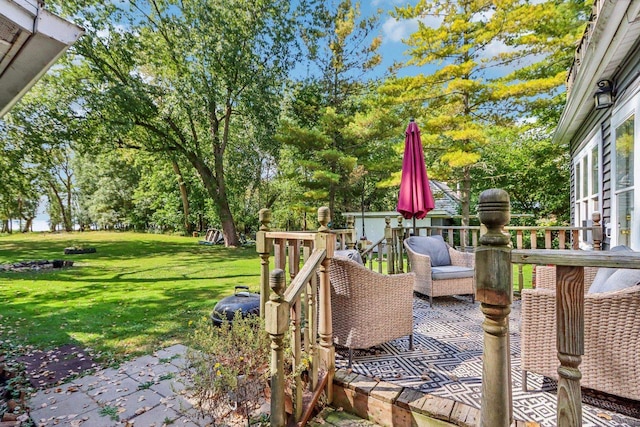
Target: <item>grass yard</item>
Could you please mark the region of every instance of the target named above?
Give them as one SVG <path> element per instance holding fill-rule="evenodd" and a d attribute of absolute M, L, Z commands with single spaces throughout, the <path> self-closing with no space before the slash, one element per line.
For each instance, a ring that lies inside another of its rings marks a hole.
<path fill-rule="evenodd" d="M 29 273 L 0 272 L 0 353 L 7 352 L 21 353 L 30 348 L 45 350 L 65 344 L 74 344 L 92 349 L 101 362 L 120 361 L 134 355 L 147 354 L 157 349 L 183 341 L 192 322 L 202 316 L 209 316 L 216 302 L 233 293 L 235 285 L 248 285 L 253 293 L 259 291 L 260 262 L 254 248 L 227 249 L 221 246 L 198 245 L 196 238 L 175 236 L 117 232 L 86 232 L 65 234 L 40 233 L 0 235 L 0 264 L 31 260 L 73 259 L 74 267 Z M 64 247 L 96 247 L 94 254 L 63 255 Z"/>
<path fill-rule="evenodd" d="M 86 232 L 82 233 L 40 233 L 0 235 L 0 265 L 21 261 L 61 259 L 74 261 L 74 267 L 37 272 L 0 272 L 0 353 L 23 353 L 31 348 L 45 350 L 68 344 L 91 348 L 100 362 L 120 361 L 135 355 L 148 354 L 160 348 L 184 341 L 194 320 L 209 315 L 217 301 L 233 293 L 235 285 L 248 285 L 252 292 L 259 292 L 260 261 L 253 247 L 233 249 L 216 246 L 199 245 L 196 238 L 138 233 L 112 232 Z M 96 254 L 63 255 L 64 247 L 96 247 Z M 531 288 L 531 266 L 525 265 L 524 273 L 525 288 Z M 517 289 L 518 267 L 514 265 L 513 289 Z"/>

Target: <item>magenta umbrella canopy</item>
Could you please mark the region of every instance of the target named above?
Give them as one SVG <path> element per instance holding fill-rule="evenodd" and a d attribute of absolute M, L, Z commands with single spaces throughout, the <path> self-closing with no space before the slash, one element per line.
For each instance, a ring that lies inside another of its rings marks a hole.
<path fill-rule="evenodd" d="M 434 209 L 435 205 L 433 197 L 430 188 L 424 160 L 424 155 L 421 141 L 419 128 L 415 122 L 411 120 L 406 130 L 405 145 L 402 169 L 402 175 L 398 200 L 397 210 L 404 218 L 409 219 L 413 218 L 421 219 L 425 217 L 430 210 Z"/>

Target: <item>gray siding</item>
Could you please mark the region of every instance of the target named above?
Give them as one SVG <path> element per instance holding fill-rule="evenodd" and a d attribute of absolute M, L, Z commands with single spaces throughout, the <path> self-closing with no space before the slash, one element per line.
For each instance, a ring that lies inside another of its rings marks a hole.
<path fill-rule="evenodd" d="M 613 196 L 612 191 L 611 171 L 612 163 L 613 139 L 611 124 L 611 117 L 614 109 L 631 93 L 640 76 L 640 45 L 638 45 L 633 54 L 629 56 L 627 60 L 613 78 L 616 88 L 615 106 L 601 110 L 593 109 L 578 131 L 572 138 L 569 145 L 572 160 L 582 146 L 593 129 L 598 128 L 602 138 L 602 199 L 601 203 L 602 225 L 612 222 L 613 213 L 611 209 Z M 574 171 L 571 167 L 571 220 L 575 219 L 575 211 L 573 201 L 575 200 Z M 605 237 L 605 244 L 609 243 L 609 239 Z"/>

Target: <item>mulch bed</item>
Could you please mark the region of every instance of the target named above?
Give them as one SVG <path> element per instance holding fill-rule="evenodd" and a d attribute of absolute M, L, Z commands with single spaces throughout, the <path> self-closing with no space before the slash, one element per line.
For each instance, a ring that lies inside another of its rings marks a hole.
<path fill-rule="evenodd" d="M 640 402 L 612 395 L 595 390 L 582 387 L 582 402 L 595 407 L 640 419 Z M 544 376 L 542 387 L 543 390 L 555 394 L 557 391 L 557 382 Z"/>
<path fill-rule="evenodd" d="M 66 345 L 49 351 L 35 351 L 19 357 L 16 362 L 24 364 L 26 374 L 31 385 L 35 388 L 40 388 L 62 383 L 65 379 L 73 377 L 78 375 L 89 369 L 97 369 L 99 367 L 85 350 L 79 348 L 73 345 Z"/>

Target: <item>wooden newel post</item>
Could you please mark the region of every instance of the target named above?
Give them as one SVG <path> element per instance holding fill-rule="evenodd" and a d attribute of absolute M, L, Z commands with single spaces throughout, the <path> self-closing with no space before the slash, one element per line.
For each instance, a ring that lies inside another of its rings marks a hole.
<path fill-rule="evenodd" d="M 510 206 L 509 195 L 502 189 L 491 189 L 483 192 L 479 197 L 478 212 L 481 223 L 486 226 L 487 231 L 479 240 L 480 244 L 475 253 L 475 263 L 476 299 L 481 302 L 481 310 L 485 317 L 482 325 L 484 332 L 482 392 L 481 401 L 481 427 L 509 427 L 512 421 L 511 372 L 509 331 L 508 316 L 511 310 L 512 298 L 512 278 L 510 237 L 503 232 L 503 227 L 510 221 Z"/>
<path fill-rule="evenodd" d="M 390 225 L 391 219 L 388 215 L 385 218 L 385 224 L 384 235 L 386 244 L 387 266 L 387 274 L 394 274 L 394 265 L 393 242 L 392 230 Z"/>
<path fill-rule="evenodd" d="M 320 369 L 325 370 L 328 377 L 326 392 L 328 404 L 332 402 L 332 387 L 335 370 L 335 350 L 333 342 L 332 323 L 331 297 L 329 273 L 330 264 L 334 254 L 336 237 L 330 230 L 327 225 L 331 221 L 329 208 L 325 207 L 321 207 L 318 211 L 318 222 L 321 223 L 316 236 L 315 249 L 326 249 L 326 257 L 322 262 L 319 269 L 319 278 L 320 276 L 318 307 L 319 312 L 318 333 L 320 338 L 318 353 Z"/>
<path fill-rule="evenodd" d="M 355 249 L 356 241 L 355 218 L 356 217 L 352 215 L 348 215 L 346 219 L 346 228 L 351 231 L 346 237 L 346 249 L 351 249 L 349 250 Z"/>
<path fill-rule="evenodd" d="M 270 368 L 271 378 L 270 382 L 271 390 L 271 426 L 278 427 L 286 426 L 285 399 L 284 351 L 283 339 L 289 325 L 289 304 L 284 300 L 285 280 L 285 272 L 280 269 L 274 269 L 270 276 L 270 285 L 272 292 L 268 301 L 265 306 L 265 328 L 271 339 L 271 361 Z"/>
<path fill-rule="evenodd" d="M 601 245 L 602 241 L 603 233 L 602 227 L 600 223 L 601 219 L 601 215 L 600 212 L 592 212 L 592 222 L 593 220 L 592 230 L 593 250 L 601 250 Z"/>
<path fill-rule="evenodd" d="M 397 216 L 396 218 L 398 231 L 397 236 L 399 242 L 398 246 L 399 250 L 398 257 L 398 273 L 404 273 L 404 250 L 403 242 L 405 238 L 404 221 L 404 216 Z M 411 270 L 407 260 L 407 271 Z"/>
<path fill-rule="evenodd" d="M 266 240 L 266 234 L 269 230 L 269 224 L 271 221 L 271 210 L 264 208 L 259 211 L 259 220 L 261 224 L 260 228 L 256 235 L 256 249 L 259 254 L 261 261 L 260 286 L 260 315 L 263 319 L 265 315 L 265 305 L 270 292 L 269 287 L 269 258 L 273 248 L 272 240 Z"/>

